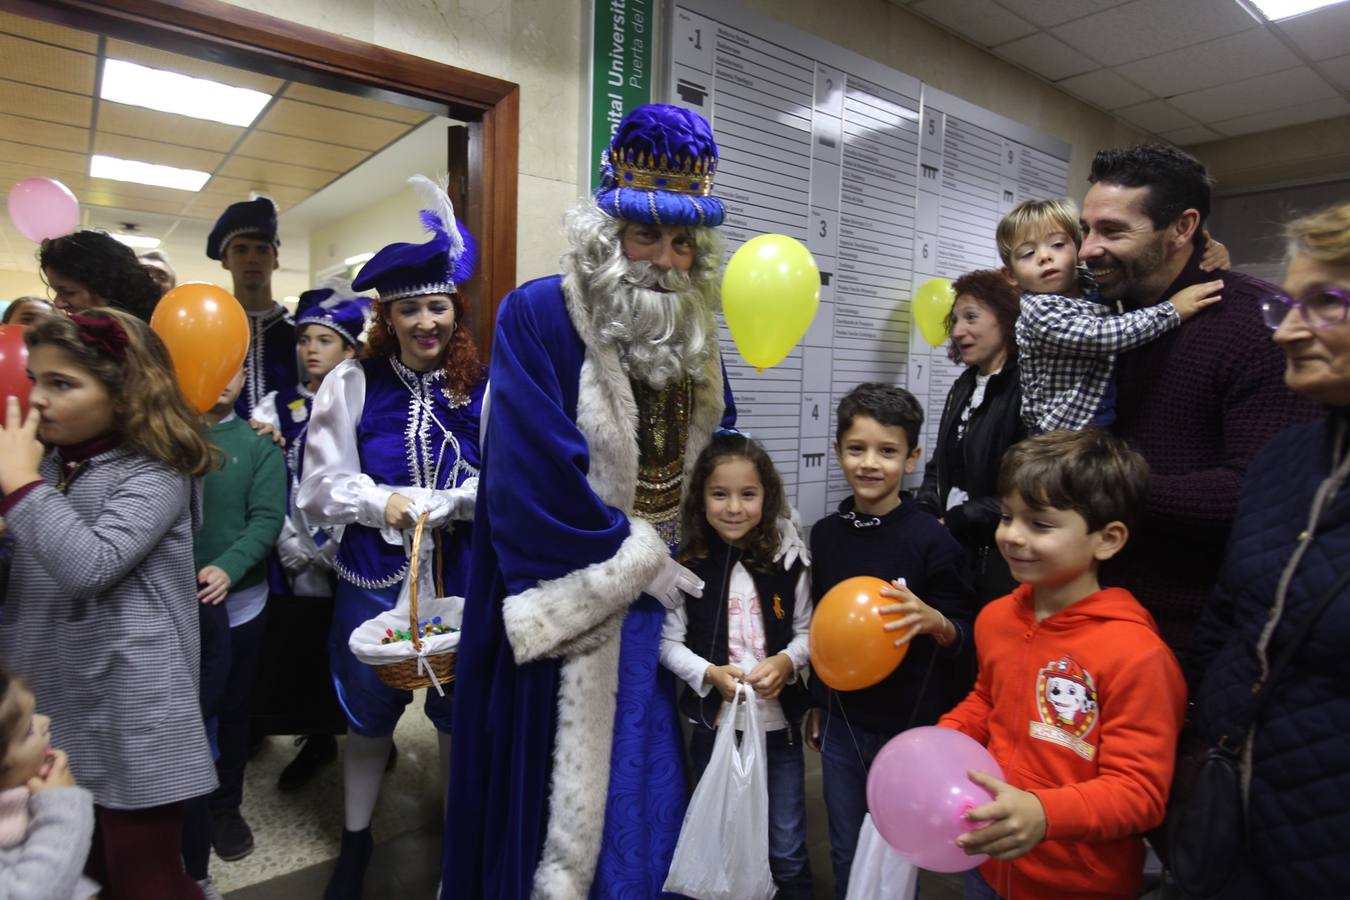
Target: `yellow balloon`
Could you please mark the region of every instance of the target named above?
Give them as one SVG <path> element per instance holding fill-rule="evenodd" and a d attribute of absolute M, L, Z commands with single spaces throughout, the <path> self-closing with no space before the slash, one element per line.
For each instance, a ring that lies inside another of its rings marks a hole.
<path fill-rule="evenodd" d="M 820 273 L 814 258 L 803 244 L 785 235 L 768 233 L 749 240 L 736 251 L 727 264 L 722 281 L 722 302 L 727 325 L 743 358 L 760 371 L 780 362 L 804 336 L 819 307 Z"/>
<path fill-rule="evenodd" d="M 952 283 L 944 278 L 932 278 L 922 284 L 915 293 L 912 303 L 913 318 L 920 331 L 929 344 L 935 347 L 945 342 L 949 336 L 946 319 L 953 306 L 955 298 L 952 289 Z"/>

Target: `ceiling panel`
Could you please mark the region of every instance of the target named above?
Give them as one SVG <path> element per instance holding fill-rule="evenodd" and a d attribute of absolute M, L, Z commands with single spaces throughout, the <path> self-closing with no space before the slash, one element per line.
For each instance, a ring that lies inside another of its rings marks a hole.
<path fill-rule="evenodd" d="M 282 98 L 266 111 L 255 127 L 260 130 L 327 142 L 345 146 L 371 150 L 382 148 L 410 129 L 409 125 Z"/>
<path fill-rule="evenodd" d="M 1126 4 L 1131 0 L 999 0 L 1000 5 L 1012 11 L 1024 19 L 1042 27 L 1050 27 Z"/>
<path fill-rule="evenodd" d="M 1138 0 L 1053 28 L 1053 33 L 1070 45 L 1078 48 L 1106 65 L 1115 65 L 1147 57 L 1257 27 L 1256 23 L 1237 3 L 1212 0 Z"/>
<path fill-rule="evenodd" d="M 201 171 L 211 173 L 225 160 L 225 154 L 157 141 L 101 132 L 95 137 L 94 148 L 96 153 L 120 158 Z"/>
<path fill-rule="evenodd" d="M 1314 60 L 1328 59 L 1344 55 L 1350 45 L 1350 3 L 1341 3 L 1321 10 L 1277 23 L 1276 27 L 1295 42 L 1301 51 Z"/>
<path fill-rule="evenodd" d="M 1320 62 L 1318 67 L 1343 90 L 1350 91 L 1350 55 Z"/>
<path fill-rule="evenodd" d="M 1078 51 L 1044 31 L 1037 33 L 994 48 L 995 53 L 1020 65 L 1051 81 L 1055 81 L 1098 68 L 1096 63 Z"/>
<path fill-rule="evenodd" d="M 231 203 L 248 199 L 250 192 L 257 192 L 271 197 L 283 211 L 287 208 L 296 204 L 313 193 L 313 189 L 275 184 L 264 180 L 252 180 L 221 176 L 215 176 L 208 183 L 202 193 L 214 196 L 220 205 L 217 214 Z"/>
<path fill-rule="evenodd" d="M 244 128 L 106 101 L 100 101 L 97 126 L 100 132 L 130 136 L 156 135 L 173 144 L 219 152 L 228 152 L 245 132 Z"/>
<path fill-rule="evenodd" d="M 1199 124 L 1184 113 L 1160 99 L 1155 99 L 1117 110 L 1116 114 L 1135 125 L 1158 134 L 1168 131 L 1172 131 Z"/>
<path fill-rule="evenodd" d="M 1350 100 L 1350 1 L 1278 23 L 1267 21 L 1245 0 L 960 0 L 956 2 L 891 0 L 1083 101 L 1174 143 L 1203 142 L 1222 136 L 1212 122 L 1247 133 L 1305 122 L 1317 110 L 1334 117 L 1342 107 L 1332 100 Z M 991 36 L 1011 15 L 1014 26 L 1000 39 Z"/>
<path fill-rule="evenodd" d="M 990 0 L 920 0 L 909 7 L 916 12 L 959 32 L 982 46 L 993 46 L 1034 32 L 1037 28 Z"/>
<path fill-rule="evenodd" d="M 54 44 L 89 53 L 95 53 L 98 45 L 98 35 L 27 18 L 0 11 L 0 32 L 6 33 Z"/>
<path fill-rule="evenodd" d="M 230 195 L 226 196 L 202 193 L 195 195 L 182 209 L 182 216 L 190 219 L 208 221 L 213 223 L 230 203 L 249 199 L 246 191 L 243 195 Z"/>
<path fill-rule="evenodd" d="M 1077 96 L 1102 109 L 1109 110 L 1142 102 L 1151 96 L 1144 89 L 1124 78 L 1113 70 L 1107 69 L 1100 69 L 1057 81 L 1057 86 L 1072 93 Z"/>
<path fill-rule="evenodd" d="M 1226 136 L 1232 136 L 1254 133 L 1271 129 L 1317 121 L 1338 116 L 1350 115 L 1350 102 L 1340 96 L 1285 107 L 1263 113 L 1247 115 L 1211 124 L 1211 128 Z"/>
<path fill-rule="evenodd" d="M 281 79 L 137 44 L 113 39 L 108 39 L 106 53 L 109 58 L 126 60 L 150 67 L 169 70 L 194 77 L 210 79 L 224 84 L 252 89 L 275 94 L 285 82 Z"/>
<path fill-rule="evenodd" d="M 89 94 L 93 89 L 97 58 L 85 53 L 41 43 L 0 33 L 0 77 L 39 86 L 76 93 Z"/>
<path fill-rule="evenodd" d="M 19 143 L 78 153 L 86 153 L 90 139 L 88 129 L 48 122 L 38 121 L 28 118 L 0 113 L 0 134 L 5 134 L 20 139 Z"/>
<path fill-rule="evenodd" d="M 102 195 L 114 194 L 123 197 L 162 201 L 168 204 L 176 204 L 179 209 L 195 196 L 196 192 L 103 178 L 90 177 L 87 181 L 87 190 L 91 192 L 97 191 Z"/>
<path fill-rule="evenodd" d="M 0 140 L 0 161 L 16 163 L 42 170 L 49 169 L 71 172 L 87 172 L 87 156 L 83 153 L 72 153 L 58 150 L 46 149 L 4 140 Z M 44 171 L 33 171 L 34 175 L 44 174 Z"/>
<path fill-rule="evenodd" d="M 89 205 L 125 208 L 177 216 L 185 204 L 184 199 L 180 197 L 169 197 L 159 198 L 143 196 L 142 191 L 153 190 L 145 186 L 118 182 L 108 182 L 102 179 L 90 179 L 91 185 L 86 188 L 80 198 L 82 202 Z M 105 187 L 109 183 L 114 187 Z"/>
<path fill-rule="evenodd" d="M 0 112 L 41 120 L 83 127 L 89 127 L 92 111 L 92 100 L 87 96 L 79 96 L 50 89 L 37 87 L 7 80 L 0 80 Z"/>
<path fill-rule="evenodd" d="M 304 162 L 307 166 L 336 173 L 346 172 L 370 156 L 369 151 L 267 132 L 254 131 L 246 137 L 235 152 L 242 156 L 281 162 Z"/>
<path fill-rule="evenodd" d="M 1290 68 L 1300 64 L 1300 60 L 1269 31 L 1257 28 L 1224 37 L 1215 40 L 1119 66 L 1117 71 L 1159 96 L 1168 97 Z"/>
<path fill-rule="evenodd" d="M 45 164 L 39 169 L 30 164 L 0 161 L 0 186 L 7 190 L 10 185 L 22 179 L 39 175 L 54 178 L 62 183 L 78 196 L 87 184 L 87 173 L 79 171 L 64 171 Z M 4 220 L 6 216 L 0 216 L 0 220 Z"/>
<path fill-rule="evenodd" d="M 1217 139 L 1221 136 L 1218 133 L 1203 125 L 1196 125 L 1172 131 L 1164 132 L 1161 136 L 1168 141 L 1179 146 L 1187 146 Z"/>
<path fill-rule="evenodd" d="M 1173 105 L 1205 124 L 1335 96 L 1337 90 L 1305 65 L 1284 71 L 1246 79 L 1176 96 L 1169 100 Z"/>
<path fill-rule="evenodd" d="M 428 113 L 395 104 L 293 82 L 284 89 L 283 96 L 288 98 L 334 108 L 397 121 L 412 125 L 420 124 L 430 117 Z"/>
<path fill-rule="evenodd" d="M 238 156 L 233 156 L 219 168 L 219 175 L 246 180 L 258 185 L 273 187 L 285 186 L 313 191 L 332 181 L 338 173 Z"/>

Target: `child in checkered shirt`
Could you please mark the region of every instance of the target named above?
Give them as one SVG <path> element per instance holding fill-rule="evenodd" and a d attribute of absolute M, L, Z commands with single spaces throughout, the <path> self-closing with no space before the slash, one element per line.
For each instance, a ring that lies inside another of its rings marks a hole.
<path fill-rule="evenodd" d="M 997 241 L 1005 272 L 1024 292 L 1015 332 L 1021 377 L 1023 421 L 1032 434 L 1064 429 L 1075 430 L 1091 425 L 1109 426 L 1115 419 L 1115 356 L 1159 337 L 1220 299 L 1221 280 L 1186 287 L 1157 305 L 1121 314 L 1117 308 L 1100 300 L 1089 275 L 1077 267 L 1077 253 L 1082 241 L 1078 210 L 1069 200 L 1034 200 L 1015 206 L 998 224 Z M 1202 269 L 1228 268 L 1228 255 L 1223 245 L 1210 240 L 1202 265 Z"/>

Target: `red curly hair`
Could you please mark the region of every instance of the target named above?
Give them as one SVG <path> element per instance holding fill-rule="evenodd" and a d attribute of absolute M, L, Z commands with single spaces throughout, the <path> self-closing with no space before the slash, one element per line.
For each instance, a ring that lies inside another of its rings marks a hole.
<path fill-rule="evenodd" d="M 446 389 L 452 395 L 467 396 L 472 388 L 486 377 L 486 369 L 480 361 L 476 345 L 469 327 L 464 303 L 461 294 L 449 294 L 455 317 L 455 328 L 444 352 L 443 367 L 446 377 Z M 372 358 L 399 354 L 400 346 L 385 317 L 387 302 L 380 304 L 367 332 L 365 356 Z"/>

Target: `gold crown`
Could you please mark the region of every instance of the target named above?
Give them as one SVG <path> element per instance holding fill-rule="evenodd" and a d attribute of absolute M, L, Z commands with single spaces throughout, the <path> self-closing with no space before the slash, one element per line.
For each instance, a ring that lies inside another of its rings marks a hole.
<path fill-rule="evenodd" d="M 629 152 L 621 156 L 617 149 L 610 149 L 611 162 L 617 186 L 648 190 L 657 190 L 708 197 L 712 191 L 716 160 L 708 157 L 679 157 L 673 167 L 669 156 L 663 155 L 658 159 L 653 154 L 641 152 Z"/>

